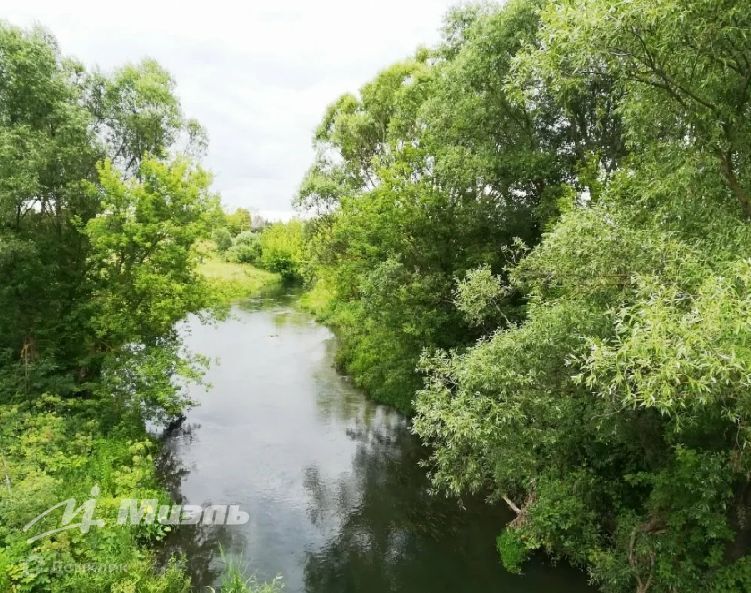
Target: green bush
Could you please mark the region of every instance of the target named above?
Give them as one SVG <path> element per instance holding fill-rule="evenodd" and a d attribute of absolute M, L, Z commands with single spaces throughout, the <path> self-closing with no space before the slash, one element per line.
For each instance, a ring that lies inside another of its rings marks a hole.
<path fill-rule="evenodd" d="M 528 558 L 529 554 L 527 546 L 517 531 L 512 528 L 506 528 L 497 538 L 497 549 L 503 565 L 508 572 L 515 574 L 521 574 L 523 566 Z"/>
<path fill-rule="evenodd" d="M 139 418 L 116 420 L 100 408 L 100 403 L 63 400 L 52 396 L 43 396 L 32 403 L 0 406 L 0 441 L 5 442 L 0 463 L 0 591 L 12 593 L 83 593 L 116 592 L 185 593 L 190 583 L 179 560 L 173 559 L 162 572 L 155 569 L 155 547 L 171 528 L 162 525 L 116 526 L 115 521 L 121 498 L 155 499 L 167 505 L 172 501 L 157 480 L 154 462 L 157 444 L 147 436 Z M 31 532 L 24 532 L 23 527 L 45 510 L 66 499 L 75 498 L 79 505 L 89 498 L 94 485 L 99 488 L 95 518 L 109 519 L 104 527 L 93 527 L 86 535 L 75 529 L 42 538 L 29 545 L 27 538 L 57 525 L 53 519 L 46 519 Z"/>
<path fill-rule="evenodd" d="M 250 231 L 243 231 L 237 235 L 232 242 L 232 246 L 226 253 L 228 261 L 240 263 L 256 263 L 259 259 L 261 255 L 261 246 L 258 233 Z"/>
<path fill-rule="evenodd" d="M 222 253 L 226 252 L 233 245 L 232 237 L 229 231 L 226 228 L 222 227 L 215 230 L 212 236 L 214 242 L 218 251 Z"/>
<path fill-rule="evenodd" d="M 297 219 L 286 223 L 275 223 L 265 229 L 260 236 L 261 255 L 260 260 L 261 265 L 270 271 L 278 273 L 286 280 L 296 280 L 302 278 L 302 267 L 304 256 L 304 230 L 303 223 Z"/>

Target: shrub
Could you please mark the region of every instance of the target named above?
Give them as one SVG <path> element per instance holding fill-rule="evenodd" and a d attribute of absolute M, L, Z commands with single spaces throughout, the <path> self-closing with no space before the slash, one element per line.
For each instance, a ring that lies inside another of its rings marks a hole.
<path fill-rule="evenodd" d="M 294 280 L 302 278 L 302 267 L 304 250 L 303 223 L 297 219 L 286 223 L 277 223 L 270 226 L 261 233 L 260 238 L 261 255 L 260 259 L 261 265 L 271 271 L 279 273 L 285 280 Z"/>
<path fill-rule="evenodd" d="M 232 247 L 233 242 L 232 237 L 229 231 L 226 228 L 222 227 L 215 230 L 212 236 L 213 241 L 216 245 L 217 250 L 221 253 L 225 252 Z"/>
<path fill-rule="evenodd" d="M 259 259 L 261 255 L 261 245 L 258 234 L 250 231 L 245 231 L 238 234 L 227 253 L 227 260 L 240 263 L 256 263 Z"/>

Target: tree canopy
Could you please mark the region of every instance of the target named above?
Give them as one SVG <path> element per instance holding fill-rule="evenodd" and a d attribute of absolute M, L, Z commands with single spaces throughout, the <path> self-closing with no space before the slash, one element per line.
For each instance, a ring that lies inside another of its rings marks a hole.
<path fill-rule="evenodd" d="M 512 0 L 501 6 L 477 5 L 451 12 L 440 44 L 382 72 L 358 94 L 343 96 L 329 108 L 315 137 L 318 156 L 300 191 L 299 204 L 315 211 L 310 249 L 316 289 L 329 295 L 324 314 L 341 330 L 342 363 L 373 396 L 414 411 L 413 428 L 432 448 L 431 469 L 434 486 L 451 494 L 480 493 L 518 513 L 496 542 L 506 568 L 520 572 L 529 553 L 539 549 L 584 568 L 606 592 L 745 591 L 751 588 L 748 513 L 751 503 L 748 453 L 751 371 L 751 259 L 749 153 L 751 57 L 751 7 L 739 1 Z"/>
<path fill-rule="evenodd" d="M 209 305 L 207 288 L 195 272 L 194 242 L 207 235 L 218 210 L 217 200 L 209 190 L 210 176 L 191 158 L 201 151 L 201 128 L 183 117 L 170 75 L 151 60 L 121 68 L 110 75 L 86 71 L 80 64 L 61 55 L 53 37 L 41 29 L 25 31 L 2 24 L 0 28 L 0 272 L 3 280 L 0 289 L 0 356 L 5 377 L 1 388 L 9 398 L 21 392 L 30 395 L 49 389 L 62 394 L 86 393 L 112 358 L 144 356 L 150 350 L 176 350 L 175 322 Z M 175 364 L 164 359 L 167 372 Z"/>

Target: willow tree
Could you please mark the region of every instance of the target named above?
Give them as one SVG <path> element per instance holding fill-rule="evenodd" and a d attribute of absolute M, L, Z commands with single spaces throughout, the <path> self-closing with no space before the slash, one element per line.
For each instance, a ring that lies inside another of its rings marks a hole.
<path fill-rule="evenodd" d="M 748 222 L 748 98 L 751 52 L 747 37 L 751 10 L 745 2 L 715 2 L 574 0 L 551 3 L 542 9 L 538 41 L 514 59 L 515 82 L 520 102 L 535 103 L 542 92 L 563 106 L 598 81 L 609 80 L 615 112 L 622 123 L 627 154 L 612 168 L 602 159 L 594 170 L 595 193 L 572 186 L 574 199 L 540 242 L 494 289 L 499 294 L 516 288 L 530 294 L 526 321 L 501 330 L 462 354 L 439 353 L 423 358 L 427 381 L 417 400 L 416 431 L 434 446 L 434 481 L 451 492 L 485 491 L 518 514 L 497 545 L 506 566 L 519 571 L 529 550 L 543 549 L 587 569 L 602 590 L 615 592 L 746 591 L 751 585 L 747 515 L 751 504 L 748 460 L 749 386 L 751 379 L 750 272 L 751 235 Z M 476 319 L 490 290 L 471 275 L 462 285 L 460 306 Z"/>
<path fill-rule="evenodd" d="M 527 103 L 518 100 L 517 90 L 508 85 L 518 53 L 536 43 L 540 2 L 520 0 L 501 8 L 490 6 L 453 11 L 447 20 L 442 43 L 435 48 L 418 50 L 414 57 L 382 71 L 356 95 L 346 94 L 329 107 L 315 136 L 318 157 L 300 190 L 299 204 L 321 214 L 313 223 L 312 255 L 315 275 L 333 292 L 328 318 L 342 330 L 341 362 L 374 397 L 408 409 L 420 380 L 415 368 L 423 347 L 453 348 L 471 343 L 481 331 L 465 322 L 452 303 L 456 277 L 483 263 L 502 276 L 519 243 L 536 244 L 544 227 L 557 217 L 571 185 L 587 184 L 580 173 L 594 159 L 593 142 L 549 96 Z M 613 114 L 598 111 L 596 100 L 580 100 L 576 114 L 606 130 L 617 128 Z M 512 290 L 503 297 L 499 319 L 518 320 L 523 316 L 523 294 Z"/>

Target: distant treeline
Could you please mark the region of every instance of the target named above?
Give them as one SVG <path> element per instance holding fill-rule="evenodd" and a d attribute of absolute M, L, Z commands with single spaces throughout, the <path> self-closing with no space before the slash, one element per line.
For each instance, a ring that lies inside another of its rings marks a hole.
<path fill-rule="evenodd" d="M 224 259 L 231 262 L 252 264 L 279 274 L 285 281 L 298 281 L 302 279 L 305 257 L 304 223 L 294 219 L 288 222 L 269 223 L 260 217 L 251 215 L 246 209 L 238 208 L 233 212 L 224 214 L 224 224 L 220 224 L 215 230 L 212 237 L 215 248 Z"/>

